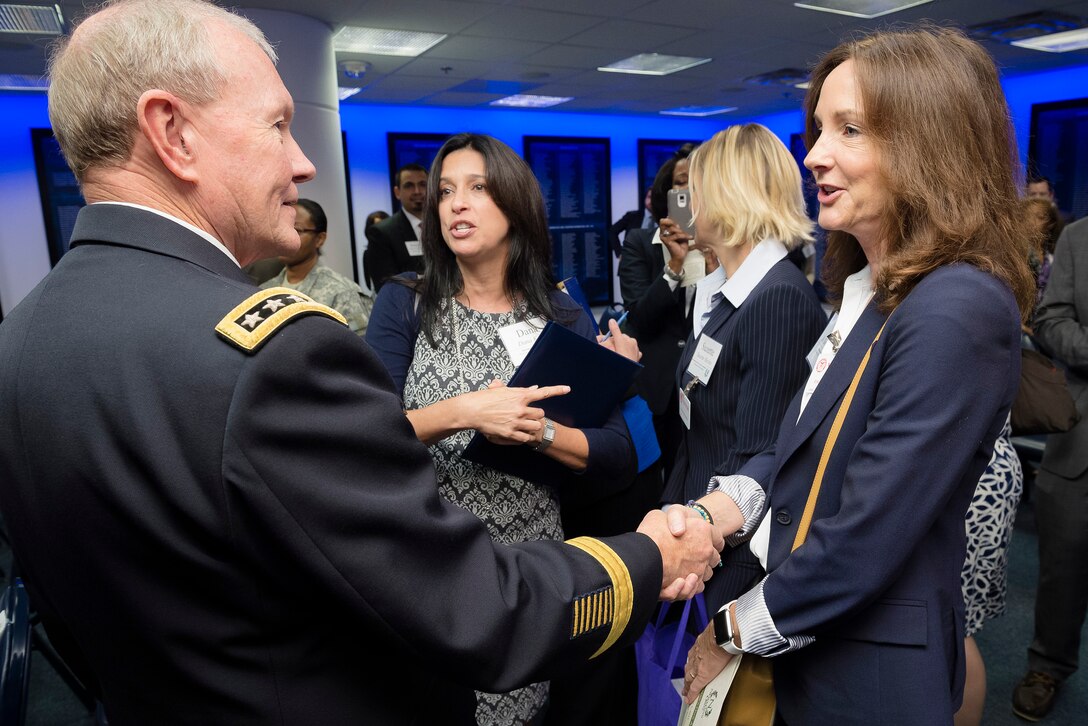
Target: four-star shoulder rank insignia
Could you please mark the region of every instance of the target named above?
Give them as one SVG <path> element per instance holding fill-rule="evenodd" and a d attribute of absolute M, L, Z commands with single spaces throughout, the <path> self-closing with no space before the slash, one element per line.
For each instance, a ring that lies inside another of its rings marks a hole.
<path fill-rule="evenodd" d="M 317 314 L 324 315 L 346 325 L 346 319 L 336 310 L 316 302 L 300 292 L 284 287 L 273 287 L 254 293 L 228 313 L 216 326 L 215 331 L 225 339 L 248 353 L 255 353 L 266 340 L 286 322 L 296 316 L 304 314 Z"/>
<path fill-rule="evenodd" d="M 610 579 L 611 585 L 578 597 L 573 601 L 571 635 L 572 639 L 586 634 L 606 625 L 610 625 L 610 630 L 605 640 L 592 657 L 596 657 L 610 648 L 619 638 L 629 624 L 633 607 L 634 594 L 630 573 L 622 559 L 611 548 L 601 541 L 590 537 L 579 537 L 566 542 L 593 557 L 604 568 Z"/>

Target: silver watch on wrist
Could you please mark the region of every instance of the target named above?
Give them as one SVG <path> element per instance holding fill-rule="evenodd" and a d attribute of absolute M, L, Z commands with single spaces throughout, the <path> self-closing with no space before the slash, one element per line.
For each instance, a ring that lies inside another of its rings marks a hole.
<path fill-rule="evenodd" d="M 680 282 L 684 279 L 684 275 L 685 271 L 683 267 L 679 273 L 673 272 L 671 268 L 666 264 L 664 267 L 664 273 L 667 278 L 676 282 Z"/>
<path fill-rule="evenodd" d="M 715 639 L 718 645 L 727 652 L 733 655 L 738 655 L 744 652 L 737 648 L 734 644 L 735 633 L 732 626 L 732 621 L 729 615 L 729 608 L 732 602 L 719 610 L 715 615 L 713 619 L 715 631 Z"/>
<path fill-rule="evenodd" d="M 542 421 L 544 428 L 541 441 L 536 444 L 532 447 L 534 451 L 541 452 L 545 451 L 554 441 L 556 432 L 554 424 L 552 420 L 545 417 Z"/>

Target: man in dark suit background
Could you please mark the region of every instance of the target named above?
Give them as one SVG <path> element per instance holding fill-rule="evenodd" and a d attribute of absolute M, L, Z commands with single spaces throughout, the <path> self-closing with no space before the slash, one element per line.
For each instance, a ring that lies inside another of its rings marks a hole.
<path fill-rule="evenodd" d="M 652 213 L 651 203 L 652 189 L 647 189 L 644 199 L 644 204 L 642 209 L 628 211 L 609 227 L 609 236 L 612 249 L 616 257 L 621 257 L 623 250 L 623 242 L 631 231 L 638 229 L 653 229 L 657 227 L 657 222 Z"/>
<path fill-rule="evenodd" d="M 635 381 L 636 390 L 646 401 L 654 417 L 653 421 L 662 455 L 663 477 L 668 480 L 682 432 L 678 408 L 678 397 L 674 379 L 681 352 L 692 326 L 688 313 L 691 294 L 684 285 L 685 266 L 690 237 L 674 223 L 659 231 L 656 222 L 650 229 L 632 229 L 626 235 L 618 269 L 622 300 L 629 313 L 627 324 L 630 334 L 638 339 L 643 367 Z M 688 156 L 694 147 L 687 143 L 657 171 L 650 195 L 651 212 L 655 220 L 666 220 L 668 215 L 668 190 L 686 188 L 688 181 Z"/>
<path fill-rule="evenodd" d="M 71 250 L 0 326 L 0 502 L 20 573 L 55 646 L 103 702 L 110 724 L 329 724 L 472 723 L 475 687 L 501 691 L 546 677 L 552 669 L 628 643 L 640 633 L 659 596 L 691 595 L 719 560 L 709 527 L 687 538 L 672 513 L 650 512 L 635 535 L 495 546 L 479 519 L 439 498 L 430 454 L 414 435 L 382 364 L 338 313 L 290 289 L 256 290 L 239 265 L 298 250 L 294 203 L 315 170 L 290 133 L 293 104 L 274 67 L 275 52 L 253 24 L 202 0 L 125 0 L 108 4 L 80 25 L 50 63 L 49 117 L 88 203 L 76 220 Z"/>
<path fill-rule="evenodd" d="M 1088 397 L 1088 278 L 1083 271 L 1088 269 L 1088 218 L 1066 226 L 1058 241 L 1049 280 L 1034 326 L 1036 341 L 1066 367 L 1067 380 L 1082 420 L 1067 433 L 1048 435 L 1042 464 L 1037 476 L 1034 497 L 1039 540 L 1039 581 L 1036 597 L 1034 638 L 1028 651 L 1028 672 L 1013 691 L 1013 711 L 1034 722 L 1049 714 L 1060 685 L 1078 669 L 1079 647 L 1088 604 Z"/>
<path fill-rule="evenodd" d="M 394 195 L 401 205 L 401 209 L 389 218 L 370 227 L 366 232 L 368 246 L 364 254 L 364 265 L 377 293 L 388 277 L 407 271 L 420 273 L 424 270 L 420 232 L 421 217 L 426 194 L 427 170 L 419 164 L 407 164 L 397 171 L 395 184 L 393 188 Z"/>

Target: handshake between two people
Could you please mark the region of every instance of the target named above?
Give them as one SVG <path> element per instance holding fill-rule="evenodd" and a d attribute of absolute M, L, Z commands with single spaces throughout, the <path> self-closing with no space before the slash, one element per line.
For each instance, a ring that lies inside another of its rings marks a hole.
<path fill-rule="evenodd" d="M 714 570 L 721 562 L 721 552 L 725 545 L 725 538 L 743 527 L 743 519 L 738 508 L 727 495 L 715 492 L 698 501 L 709 512 L 713 512 L 712 518 L 713 524 L 692 507 L 676 505 L 647 513 L 636 531 L 646 535 L 654 541 L 661 553 L 663 569 L 662 588 L 658 597 L 662 600 L 690 599 L 703 590 L 705 582 L 710 579 Z"/>

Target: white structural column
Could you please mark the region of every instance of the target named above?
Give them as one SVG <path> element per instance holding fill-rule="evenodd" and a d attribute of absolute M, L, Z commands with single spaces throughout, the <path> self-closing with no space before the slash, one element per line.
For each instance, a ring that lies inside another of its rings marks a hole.
<path fill-rule="evenodd" d="M 278 70 L 295 103 L 295 117 L 292 123 L 292 133 L 317 170 L 316 179 L 299 187 L 299 196 L 319 202 L 328 218 L 328 235 L 321 263 L 352 279 L 356 277 L 352 256 L 345 171 L 335 58 L 332 42 L 332 29 L 322 21 L 295 13 L 260 9 L 246 8 L 239 11 L 262 30 L 279 55 Z M 360 254 L 366 240 L 359 240 Z"/>

